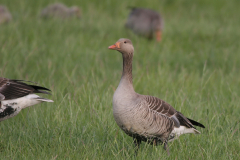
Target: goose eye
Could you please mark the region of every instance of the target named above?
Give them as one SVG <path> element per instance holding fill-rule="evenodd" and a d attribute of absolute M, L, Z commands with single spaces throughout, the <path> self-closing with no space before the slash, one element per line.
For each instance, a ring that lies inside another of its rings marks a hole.
<path fill-rule="evenodd" d="M 127 43 L 125 40 L 124 43 Z"/>

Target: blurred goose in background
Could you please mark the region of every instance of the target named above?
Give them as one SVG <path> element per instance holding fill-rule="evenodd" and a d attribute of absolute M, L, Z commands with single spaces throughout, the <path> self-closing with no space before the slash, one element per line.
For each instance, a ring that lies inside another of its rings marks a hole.
<path fill-rule="evenodd" d="M 135 33 L 139 35 L 143 36 L 149 39 L 151 39 L 154 37 L 155 37 L 157 41 L 161 41 L 162 37 L 163 21 L 163 20 L 159 13 L 155 11 L 149 9 L 141 8 L 131 8 L 131 11 L 129 15 L 126 23 L 125 26 L 130 29 Z"/>
<path fill-rule="evenodd" d="M 6 7 L 2 5 L 0 5 L 0 24 L 7 23 L 11 21 L 12 20 L 12 16 L 10 12 L 8 11 L 7 7 Z"/>
<path fill-rule="evenodd" d="M 42 10 L 40 16 L 43 18 L 56 18 L 65 19 L 74 17 L 81 18 L 81 11 L 79 7 L 75 6 L 73 6 L 69 8 L 63 4 L 61 3 L 54 3 L 56 4 L 52 4 L 48 6 Z"/>
<path fill-rule="evenodd" d="M 23 109 L 30 106 L 41 103 L 42 102 L 52 102 L 54 101 L 44 98 L 40 97 L 33 93 L 37 93 L 50 94 L 50 93 L 46 91 L 51 91 L 48 89 L 40 86 L 25 84 L 26 81 L 20 80 L 12 80 L 5 78 L 0 77 L 0 121 L 2 121 L 15 116 Z"/>
<path fill-rule="evenodd" d="M 134 90 L 132 82 L 132 63 L 134 51 L 134 48 L 131 41 L 123 38 L 118 40 L 115 44 L 108 47 L 110 49 L 119 51 L 122 55 L 123 59 L 123 70 L 121 79 L 119 84 L 114 94 L 113 99 L 113 114 L 116 122 L 121 129 L 128 135 L 132 137 L 136 146 L 136 153 L 142 140 L 155 145 L 164 144 L 164 148 L 169 154 L 167 143 L 173 140 L 182 134 L 190 133 L 197 134 L 201 134 L 193 125 L 206 128 L 200 123 L 185 117 L 183 114 L 177 111 L 170 105 L 164 101 L 158 98 L 151 96 L 138 94 Z"/>

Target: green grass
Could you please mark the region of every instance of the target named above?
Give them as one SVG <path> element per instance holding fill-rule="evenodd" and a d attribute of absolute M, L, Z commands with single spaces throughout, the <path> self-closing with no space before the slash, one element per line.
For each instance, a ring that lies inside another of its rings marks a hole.
<path fill-rule="evenodd" d="M 236 0 L 225 1 L 221 0 L 200 0 L 196 1 L 184 0 L 153 0 L 151 3 L 143 0 L 139 1 L 99 1 L 95 0 L 91 2 L 87 1 L 65 0 L 68 6 L 75 5 L 81 6 L 83 15 L 81 20 L 57 21 L 46 21 L 38 18 L 40 10 L 51 2 L 47 0 L 36 1 L 2 0 L 0 4 L 5 4 L 13 14 L 13 21 L 9 24 L 0 26 L 0 73 L 2 77 L 34 81 L 52 90 L 52 96 L 46 97 L 54 100 L 54 103 L 44 103 L 24 110 L 17 116 L 0 123 L 0 159 L 135 159 L 132 139 L 123 133 L 115 123 L 112 113 L 112 96 L 120 80 L 122 65 L 121 54 L 115 51 L 108 50 L 108 46 L 113 44 L 120 38 L 130 38 L 135 46 L 135 53 L 133 67 L 134 85 L 136 92 L 156 96 L 166 101 L 189 118 L 199 121 L 205 125 L 205 129 L 197 128 L 203 133 L 199 135 L 184 135 L 169 144 L 171 156 L 167 156 L 162 146 L 153 147 L 145 143 L 142 143 L 137 159 L 240 159 L 240 152 L 240 129 L 239 120 L 240 106 L 239 100 L 240 94 L 240 50 L 239 43 L 240 31 L 239 10 L 240 2 Z M 127 6 L 142 6 L 155 9 L 161 12 L 165 20 L 165 26 L 163 34 L 163 40 L 160 44 L 137 36 L 125 30 L 124 23 L 128 14 Z"/>

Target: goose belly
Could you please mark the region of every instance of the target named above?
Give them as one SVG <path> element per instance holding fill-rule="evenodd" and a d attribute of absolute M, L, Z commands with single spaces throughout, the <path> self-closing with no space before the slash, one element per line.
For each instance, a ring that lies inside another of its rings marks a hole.
<path fill-rule="evenodd" d="M 0 110 L 0 121 L 2 121 L 15 116 L 21 111 L 21 107 L 20 107 L 15 103 L 11 103 L 7 104 L 2 104 Z"/>

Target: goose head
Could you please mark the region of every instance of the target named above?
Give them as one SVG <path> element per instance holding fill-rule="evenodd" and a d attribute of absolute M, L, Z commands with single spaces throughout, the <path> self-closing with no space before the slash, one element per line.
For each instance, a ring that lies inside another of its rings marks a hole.
<path fill-rule="evenodd" d="M 124 38 L 122 38 L 118 40 L 115 44 L 108 47 L 109 49 L 116 50 L 123 54 L 124 55 L 133 55 L 134 51 L 134 48 L 132 43 L 131 40 Z"/>

